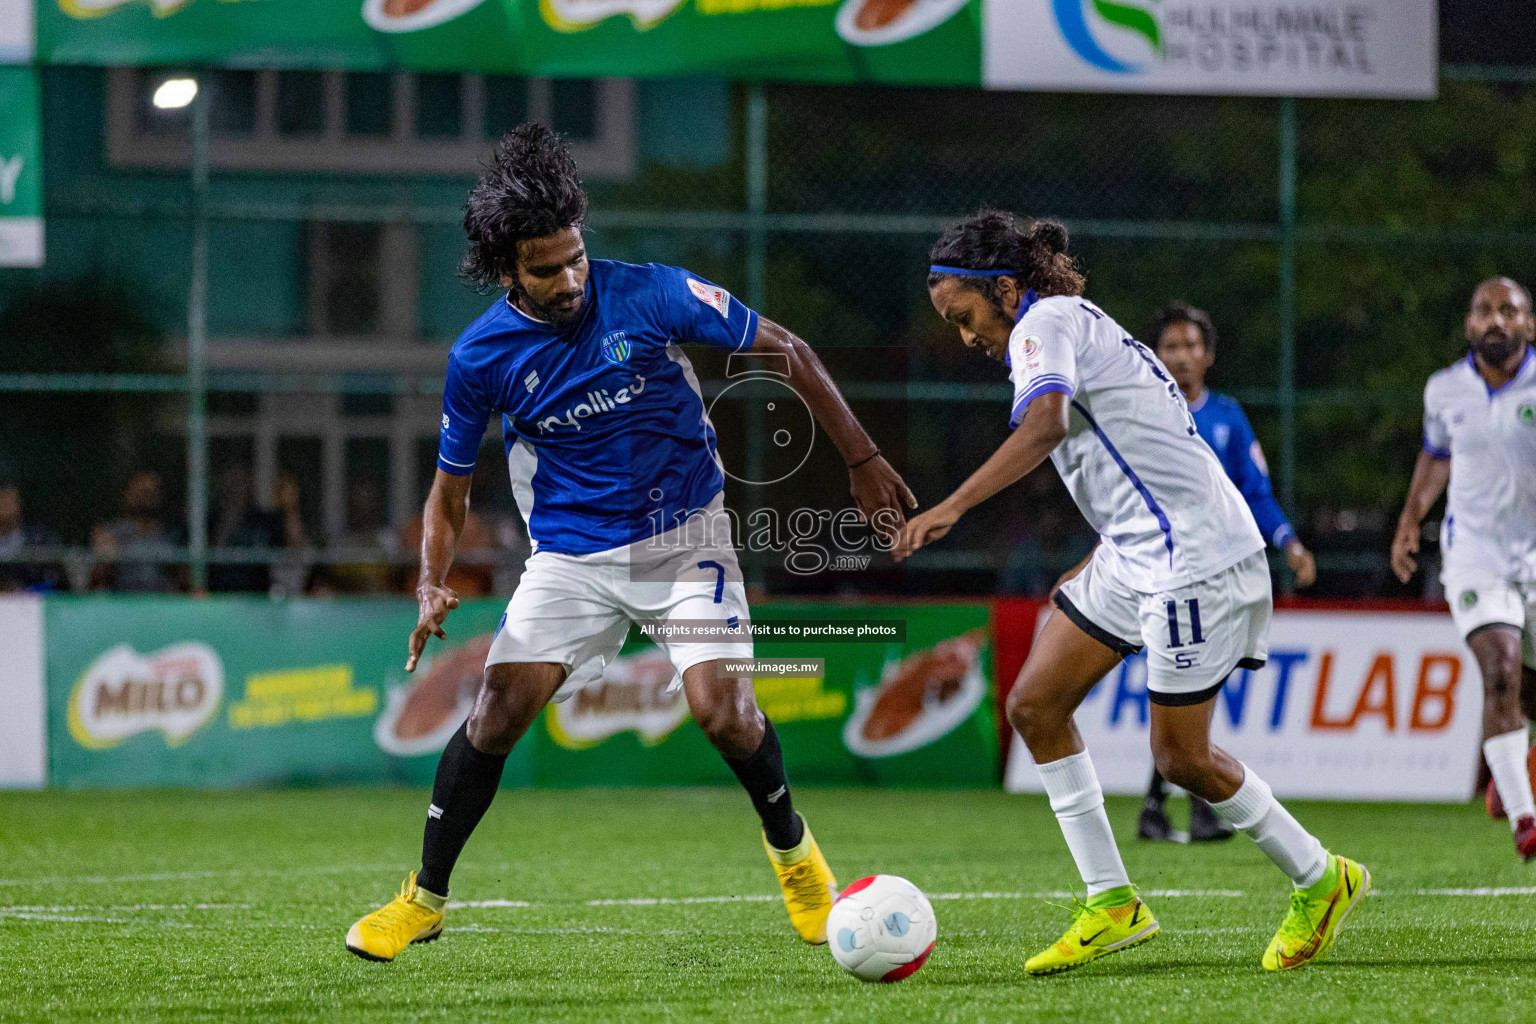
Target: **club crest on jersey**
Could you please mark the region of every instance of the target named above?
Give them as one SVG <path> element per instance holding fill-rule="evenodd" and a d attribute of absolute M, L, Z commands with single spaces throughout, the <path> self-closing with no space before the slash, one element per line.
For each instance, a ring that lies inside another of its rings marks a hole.
<path fill-rule="evenodd" d="M 619 330 L 611 332 L 603 337 L 600 342 L 601 351 L 604 358 L 610 363 L 616 365 L 622 365 L 628 358 L 632 350 L 632 346 L 626 331 Z"/>
<path fill-rule="evenodd" d="M 687 282 L 689 289 L 698 300 L 715 309 L 723 317 L 729 319 L 731 296 L 729 292 L 716 286 L 706 284 L 690 277 Z"/>
<path fill-rule="evenodd" d="M 1043 340 L 1037 336 L 1027 336 L 1022 343 L 1022 350 L 1025 363 L 1025 369 L 1030 370 L 1038 369 L 1042 365 L 1043 347 Z"/>
<path fill-rule="evenodd" d="M 1476 591 L 1470 590 L 1466 590 L 1460 596 L 1460 603 L 1463 609 L 1470 609 L 1476 605 L 1479 599 Z"/>
<path fill-rule="evenodd" d="M 1519 406 L 1517 413 L 1519 420 L 1526 425 L 1536 425 L 1536 403 L 1526 402 Z"/>

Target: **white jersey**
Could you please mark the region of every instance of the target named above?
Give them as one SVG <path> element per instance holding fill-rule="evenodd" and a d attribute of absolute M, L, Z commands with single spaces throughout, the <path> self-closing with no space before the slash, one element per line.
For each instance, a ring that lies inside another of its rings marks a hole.
<path fill-rule="evenodd" d="M 1009 367 L 1015 391 L 1010 426 L 1018 426 L 1030 401 L 1050 391 L 1068 395 L 1071 405 L 1068 433 L 1050 456 L 1069 493 L 1117 561 L 1118 576 L 1140 592 L 1151 593 L 1178 588 L 1215 576 L 1265 546 L 1250 510 L 1207 444 L 1200 438 L 1181 393 L 1156 356 L 1092 303 L 1079 297 L 1058 296 L 1034 301 L 1018 321 L 1009 340 Z"/>
<path fill-rule="evenodd" d="M 1518 372 L 1507 385 L 1491 392 L 1469 356 L 1430 377 L 1425 389 L 1424 449 L 1434 456 L 1451 460 L 1446 514 L 1442 526 L 1443 579 L 1485 575 L 1511 582 L 1536 583 L 1536 353 L 1529 348 Z"/>

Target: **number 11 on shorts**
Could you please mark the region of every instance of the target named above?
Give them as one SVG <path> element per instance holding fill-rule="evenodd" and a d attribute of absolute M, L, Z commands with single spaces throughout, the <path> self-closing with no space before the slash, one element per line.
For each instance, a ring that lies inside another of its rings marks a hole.
<path fill-rule="evenodd" d="M 1166 607 L 1169 635 L 1168 648 L 1173 649 L 1185 646 L 1182 640 L 1178 612 L 1178 602 L 1168 599 Z M 1195 646 L 1204 642 L 1197 598 L 1190 598 L 1184 602 L 1188 611 L 1190 644 Z"/>

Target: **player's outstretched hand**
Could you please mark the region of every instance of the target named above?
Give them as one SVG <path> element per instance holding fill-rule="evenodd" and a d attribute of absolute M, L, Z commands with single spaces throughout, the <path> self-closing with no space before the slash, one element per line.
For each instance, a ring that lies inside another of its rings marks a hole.
<path fill-rule="evenodd" d="M 418 623 L 409 636 L 408 657 L 405 668 L 408 673 L 414 671 L 424 650 L 429 636 L 446 639 L 442 624 L 450 612 L 459 606 L 459 599 L 453 590 L 445 586 L 422 584 L 417 589 L 419 608 Z"/>
<path fill-rule="evenodd" d="M 1401 582 L 1406 583 L 1417 570 L 1418 566 L 1415 557 L 1419 550 L 1419 527 L 1400 521 L 1393 541 L 1391 551 L 1391 567 Z"/>
<path fill-rule="evenodd" d="M 1293 540 L 1286 547 L 1285 552 L 1288 563 L 1294 575 L 1295 585 L 1302 589 L 1310 588 L 1316 580 L 1316 564 L 1314 556 L 1300 541 Z"/>
<path fill-rule="evenodd" d="M 892 551 L 895 561 L 902 561 L 918 549 L 945 536 L 960 517 L 960 513 L 947 504 L 942 504 L 908 521 L 902 529 L 900 537 Z"/>
<path fill-rule="evenodd" d="M 883 525 L 887 523 L 898 528 L 906 523 L 904 508 L 915 508 L 918 502 L 901 477 L 881 455 L 850 470 L 850 490 L 859 511 L 865 521 Z M 876 513 L 883 509 L 888 509 L 895 514 L 876 518 Z"/>

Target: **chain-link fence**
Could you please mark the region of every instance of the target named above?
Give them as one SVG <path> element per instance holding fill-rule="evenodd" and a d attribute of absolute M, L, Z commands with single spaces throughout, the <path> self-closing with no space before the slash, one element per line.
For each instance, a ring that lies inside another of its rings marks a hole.
<path fill-rule="evenodd" d="M 1243 400 L 1270 460 L 1282 505 L 1320 560 L 1323 593 L 1403 595 L 1385 569 L 1389 530 L 1419 446 L 1420 392 L 1426 376 L 1464 351 L 1460 325 L 1472 286 L 1493 273 L 1536 281 L 1536 74 L 1448 67 L 1436 102 L 1051 95 L 905 89 L 641 83 L 632 102 L 628 157 L 592 180 L 589 246 L 595 256 L 683 264 L 723 285 L 818 348 L 869 429 L 928 505 L 957 485 L 1005 437 L 1009 390 L 995 366 L 964 348 L 928 306 L 925 251 L 945 222 L 985 204 L 1066 219 L 1096 302 L 1136 333 L 1165 302 L 1179 297 L 1211 311 L 1220 333 L 1212 385 Z M 0 490 L 0 571 L 11 585 L 182 587 L 206 575 L 214 589 L 369 592 L 409 587 L 416 511 L 431 476 L 444 344 L 486 304 L 452 281 L 465 174 L 241 172 L 215 164 L 203 207 L 209 223 L 207 428 L 189 427 L 186 334 L 192 204 L 185 165 L 124 170 L 113 155 L 133 151 L 114 128 L 109 72 L 53 68 L 43 73 L 51 264 L 43 271 L 0 274 L 0 329 L 11 351 L 0 468 L 24 507 L 13 517 Z M 753 572 L 773 591 L 1041 592 L 1093 542 L 1050 470 L 1045 468 L 964 519 L 949 538 L 899 569 L 881 557 L 798 575 L 772 557 L 753 558 Z M 734 394 L 713 404 L 728 480 L 733 507 L 837 508 L 846 485 L 835 453 L 818 448 L 789 482 L 761 484 L 776 455 L 762 417 Z M 497 442 L 489 440 L 475 482 L 474 556 L 460 581 L 473 592 L 509 586 L 526 551 Z M 696 359 L 710 400 L 726 389 L 733 369 L 708 352 Z M 208 508 L 205 541 L 187 528 L 187 507 Z M 655 139 L 670 132 L 683 158 L 655 157 Z M 187 474 L 189 447 L 208 451 L 207 471 Z M 668 103 L 695 103 L 668 120 Z"/>

